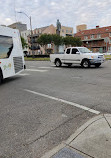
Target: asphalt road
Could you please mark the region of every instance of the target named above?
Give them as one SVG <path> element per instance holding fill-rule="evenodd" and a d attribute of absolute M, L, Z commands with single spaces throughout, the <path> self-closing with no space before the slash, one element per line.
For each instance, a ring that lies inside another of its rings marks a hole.
<path fill-rule="evenodd" d="M 0 158 L 40 158 L 46 152 L 53 148 L 65 140 L 72 134 L 76 131 L 75 130 L 85 123 L 86 121 L 100 113 L 111 113 L 111 61 L 107 61 L 99 68 L 94 68 L 84 69 L 80 67 L 74 66 L 70 67 L 64 66 L 60 68 L 57 68 L 49 62 L 29 61 L 31 62 L 26 62 L 27 70 L 20 75 L 4 80 L 4 83 L 0 87 Z"/>

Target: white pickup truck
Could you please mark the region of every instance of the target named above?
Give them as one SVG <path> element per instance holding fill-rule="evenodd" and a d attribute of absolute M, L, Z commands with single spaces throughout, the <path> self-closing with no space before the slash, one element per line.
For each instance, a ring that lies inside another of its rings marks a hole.
<path fill-rule="evenodd" d="M 54 54 L 51 54 L 50 57 L 50 61 L 56 65 L 58 67 L 59 67 L 63 64 L 65 64 L 69 66 L 71 66 L 73 64 L 77 64 L 81 65 L 81 66 L 86 68 L 92 66 L 90 65 L 95 65 L 95 67 L 99 67 L 104 61 L 104 57 L 103 54 L 99 53 L 92 53 L 88 48 L 84 47 L 68 47 L 70 48 L 66 48 L 65 52 L 64 52 L 57 54 L 58 53 Z"/>

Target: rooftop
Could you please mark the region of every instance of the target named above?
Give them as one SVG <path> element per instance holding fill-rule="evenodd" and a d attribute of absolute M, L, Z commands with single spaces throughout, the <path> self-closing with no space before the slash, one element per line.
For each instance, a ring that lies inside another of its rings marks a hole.
<path fill-rule="evenodd" d="M 111 26 L 106 26 L 108 27 L 99 27 L 94 29 L 84 30 L 77 33 L 74 35 L 77 36 L 89 35 L 94 34 L 102 34 L 106 32 L 109 33 L 111 32 Z"/>

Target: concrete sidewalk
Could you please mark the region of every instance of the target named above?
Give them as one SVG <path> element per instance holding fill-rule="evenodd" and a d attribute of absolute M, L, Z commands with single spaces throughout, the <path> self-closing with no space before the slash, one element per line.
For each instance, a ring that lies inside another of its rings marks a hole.
<path fill-rule="evenodd" d="M 111 158 L 111 115 L 109 114 L 105 114 L 103 115 L 99 115 L 90 120 L 78 129 L 69 139 L 58 146 L 44 155 L 42 158 Z"/>

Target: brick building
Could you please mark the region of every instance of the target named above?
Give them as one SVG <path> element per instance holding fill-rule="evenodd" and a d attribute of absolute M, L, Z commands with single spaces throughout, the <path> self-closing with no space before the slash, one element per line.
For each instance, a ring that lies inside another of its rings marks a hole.
<path fill-rule="evenodd" d="M 30 46 L 31 46 L 30 42 L 31 37 L 32 38 L 32 40 L 33 46 L 35 50 L 33 50 L 34 54 L 45 54 L 45 48 L 47 51 L 47 53 L 52 53 L 52 52 L 54 48 L 55 47 L 51 44 L 48 44 L 46 48 L 42 47 L 41 48 L 38 44 L 37 41 L 38 37 L 42 34 L 56 34 L 56 27 L 55 29 L 54 25 L 51 24 L 51 25 L 44 27 L 34 29 L 32 33 L 33 33 L 32 36 L 33 37 L 29 36 L 29 41 L 28 39 L 29 45 Z M 32 53 L 31 49 L 29 53 L 32 54 Z M 40 50 L 38 48 L 40 47 Z"/>
<path fill-rule="evenodd" d="M 37 40 L 40 35 L 43 34 L 56 34 L 56 30 L 57 28 L 52 24 L 50 25 L 45 27 L 37 28 L 33 30 L 32 38 L 33 46 L 35 49 L 33 52 L 35 53 L 33 54 L 45 54 L 45 50 L 48 52 L 46 53 L 50 53 L 49 54 L 54 52 L 56 50 L 56 46 L 55 48 L 54 44 L 49 44 L 45 47 L 47 48 L 41 47 L 40 48 L 41 51 L 37 50 L 38 46 Z M 60 36 L 65 36 L 63 37 L 69 36 L 73 36 L 73 28 L 71 27 L 61 26 Z M 30 42 L 31 36 L 29 36 L 29 46 L 31 46 Z M 32 54 L 32 52 L 30 49 L 30 54 Z"/>
<path fill-rule="evenodd" d="M 105 27 L 101 27 L 101 28 L 98 26 L 97 25 L 95 29 L 84 30 L 79 32 L 75 34 L 75 38 L 76 37 L 82 38 L 81 39 L 83 42 L 83 46 L 87 47 L 94 52 L 98 52 L 98 51 L 102 53 L 107 51 L 110 50 L 111 52 L 111 26 Z M 106 44 L 104 40 L 105 40 L 106 36 L 109 40 L 107 44 Z"/>

